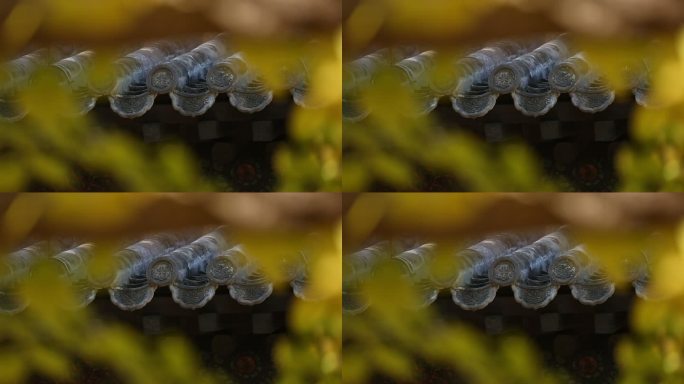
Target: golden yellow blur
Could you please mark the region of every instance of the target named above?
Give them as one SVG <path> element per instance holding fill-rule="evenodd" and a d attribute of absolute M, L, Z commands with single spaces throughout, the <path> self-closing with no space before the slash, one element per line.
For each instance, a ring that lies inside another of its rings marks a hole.
<path fill-rule="evenodd" d="M 492 233 L 515 232 L 568 225 L 576 241 L 585 245 L 589 253 L 595 256 L 619 292 L 626 294 L 633 289 L 626 265 L 646 252 L 652 267 L 647 290 L 649 299 L 635 298 L 629 314 L 629 333 L 620 333 L 614 354 L 618 365 L 617 383 L 678 383 L 684 378 L 684 281 L 681 276 L 684 265 L 684 196 L 677 194 L 535 194 L 468 194 L 374 193 L 347 197 L 349 208 L 344 218 L 345 255 L 381 240 L 420 239 L 421 243 L 430 242 L 448 250 L 433 256 L 429 267 L 438 271 L 454 267 L 443 262 L 453 259 L 454 250 L 464 249 L 463 243 Z M 349 383 L 369 383 L 379 376 L 391 378 L 399 382 L 418 382 L 422 376 L 417 364 L 424 361 L 431 367 L 447 367 L 458 372 L 461 381 L 471 383 L 564 383 L 570 379 L 561 371 L 548 365 L 548 358 L 542 358 L 542 352 L 524 330 L 511 330 L 497 336 L 486 335 L 458 317 L 449 315 L 437 303 L 418 309 L 421 302 L 419 286 L 398 271 L 395 263 L 376 265 L 371 279 L 365 280 L 360 287 L 363 299 L 371 305 L 361 314 L 344 315 L 343 379 Z M 498 314 L 495 309 L 485 312 L 490 315 Z M 455 305 L 445 298 L 446 305 Z"/>
<path fill-rule="evenodd" d="M 256 259 L 278 291 L 290 290 L 282 265 L 283 260 L 295 260 L 299 252 L 306 251 L 311 267 L 306 295 L 311 301 L 295 299 L 287 310 L 288 332 L 279 335 L 272 353 L 276 366 L 278 383 L 340 383 L 342 335 L 341 296 L 341 222 L 338 196 L 331 194 L 26 194 L 13 195 L 0 194 L 0 242 L 4 254 L 29 239 L 39 239 L 50 236 L 78 237 L 96 239 L 100 245 L 88 263 L 86 271 L 93 276 L 109 276 L 120 267 L 112 255 L 120 249 L 121 240 L 153 232 L 226 225 L 235 237 Z M 174 333 L 152 338 L 143 336 L 140 331 L 113 318 L 106 319 L 90 306 L 77 308 L 78 288 L 48 261 L 32 267 L 31 277 L 19 283 L 16 291 L 19 301 L 28 305 L 24 311 L 14 315 L 0 314 L 0 365 L 2 369 L 0 383 L 16 384 L 28 381 L 33 374 L 58 382 L 71 382 L 79 377 L 77 361 L 106 369 L 126 383 L 224 383 L 225 376 L 203 365 L 195 348 L 186 337 Z M 240 210 L 249 205 L 262 208 Z"/>

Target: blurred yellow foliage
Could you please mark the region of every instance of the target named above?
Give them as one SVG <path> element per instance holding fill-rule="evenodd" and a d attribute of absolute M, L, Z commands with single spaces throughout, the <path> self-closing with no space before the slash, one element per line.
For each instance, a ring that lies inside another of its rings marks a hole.
<path fill-rule="evenodd" d="M 9 177 L 3 177 L 0 186 L 1 191 L 19 191 L 33 188 L 38 185 L 57 190 L 79 190 L 83 188 L 79 180 L 79 172 L 85 171 L 111 175 L 120 187 L 126 190 L 207 190 L 211 185 L 199 175 L 193 160 L 187 150 L 178 144 L 168 144 L 153 152 L 141 143 L 125 133 L 105 130 L 99 127 L 88 117 L 76 117 L 78 108 L 72 95 L 65 89 L 55 87 L 55 81 L 46 73 L 37 76 L 29 87 L 21 93 L 21 107 L 30 113 L 21 123 L 0 123 L 0 141 L 5 149 L 0 159 L 0 168 L 8 170 Z"/>
<path fill-rule="evenodd" d="M 21 95 L 20 106 L 29 115 L 19 123 L 3 123 L 0 140 L 8 150 L 0 158 L 0 167 L 7 176 L 0 181 L 0 191 L 17 191 L 35 188 L 35 184 L 58 190 L 80 190 L 84 186 L 77 183 L 79 172 L 102 174 L 112 177 L 116 188 L 135 191 L 198 191 L 218 188 L 218 184 L 201 174 L 195 160 L 182 143 L 165 144 L 156 149 L 149 148 L 123 131 L 104 129 L 87 116 L 77 118 L 78 104 L 69 91 L 55 86 L 55 81 L 47 73 L 38 76 Z M 310 62 L 311 82 L 307 98 L 316 108 L 297 108 L 292 112 L 290 128 L 292 140 L 281 147 L 274 160 L 281 184 L 279 189 L 297 191 L 340 190 L 341 128 L 339 102 L 339 70 L 341 57 L 338 38 L 324 38 L 324 43 L 299 55 L 296 44 L 273 45 L 283 53 L 283 58 L 291 62 L 302 60 Z M 245 50 L 274 87 L 282 93 L 284 77 L 281 70 L 284 62 L 265 59 L 273 53 L 272 44 L 245 44 Z M 91 79 L 95 81 L 104 71 L 97 68 L 108 68 L 107 64 L 97 65 Z M 109 63 L 108 54 L 97 63 Z M 263 51 L 266 55 L 255 53 Z"/>
<path fill-rule="evenodd" d="M 9 103 L 2 108 L 14 108 L 29 115 L 17 123 L 0 123 L 3 153 L 0 157 L 0 169 L 5 176 L 0 182 L 0 191 L 18 191 L 30 189 L 79 190 L 88 187 L 77 181 L 84 173 L 112 179 L 110 188 L 135 191 L 193 191 L 226 188 L 223 182 L 212 180 L 201 174 L 197 163 L 183 143 L 164 144 L 156 148 L 145 146 L 126 132 L 99 124 L 88 116 L 78 117 L 83 101 L 68 88 L 56 85 L 60 82 L 52 72 L 44 71 L 33 76 L 31 85 L 19 93 L 16 103 Z M 317 31 L 309 36 L 298 35 L 289 39 L 283 35 L 252 39 L 237 33 L 230 35 L 236 49 L 241 50 L 279 97 L 287 98 L 289 75 L 305 67 L 307 78 L 304 101 L 308 108 L 298 107 L 292 109 L 288 124 L 290 141 L 281 145 L 272 161 L 279 176 L 278 189 L 294 191 L 341 190 L 340 162 L 342 138 L 340 116 L 342 45 L 341 30 Z M 98 51 L 86 78 L 93 84 L 105 84 L 110 80 L 113 59 L 124 54 L 124 45 L 138 45 L 141 41 L 121 41 L 122 36 L 135 36 L 134 31 L 148 27 L 139 24 L 140 18 L 162 9 L 169 18 L 169 9 L 183 10 L 190 17 L 233 18 L 213 13 L 215 9 L 224 12 L 220 2 L 209 1 L 193 4 L 183 1 L 103 1 L 95 3 L 84 1 L 68 1 L 18 0 L 9 6 L 12 12 L 1 21 L 0 37 L 6 44 L 6 51 L 14 56 L 3 58 L 10 61 L 40 34 L 53 33 L 57 36 L 82 36 L 90 48 Z M 156 37 L 179 38 L 170 24 L 169 31 L 153 31 Z M 235 9 L 245 9 L 246 5 L 232 0 Z"/>
<path fill-rule="evenodd" d="M 657 219 L 655 204 L 647 205 L 642 195 L 605 195 L 596 201 L 615 199 L 629 204 L 606 206 L 602 216 L 622 215 L 622 219 L 605 228 L 595 220 L 582 220 L 573 215 L 591 205 L 587 200 L 593 195 L 499 194 L 389 194 L 359 195 L 352 199 L 344 221 L 345 238 L 353 250 L 373 239 L 384 238 L 404 239 L 418 236 L 424 242 L 436 243 L 443 254 L 434 255 L 431 267 L 454 274 L 456 270 L 448 262 L 467 239 L 478 236 L 488 223 L 499 222 L 504 226 L 493 226 L 489 231 L 521 231 L 534 229 L 546 210 L 565 212 L 554 225 L 564 221 L 574 223 L 569 227 L 575 241 L 584 245 L 620 292 L 632 291 L 633 267 L 646 258 L 649 272 L 646 292 L 649 299 L 635 298 L 630 315 L 630 333 L 621 334 L 615 354 L 619 366 L 617 383 L 679 383 L 684 377 L 684 314 L 684 281 L 681 277 L 684 254 L 684 222 L 681 217 L 674 222 Z M 376 382 L 378 375 L 395 378 L 399 382 L 414 382 L 419 372 L 418 362 L 424 361 L 430 366 L 445 366 L 455 370 L 464 382 L 481 383 L 566 382 L 571 379 L 562 372 L 554 372 L 542 359 L 527 337 L 522 335 L 486 336 L 441 312 L 438 304 L 418 309 L 422 293 L 420 285 L 403 275 L 396 262 L 389 262 L 374 267 L 372 277 L 357 287 L 370 305 L 362 314 L 344 316 L 343 382 L 354 383 Z M 651 220 L 634 227 L 627 218 L 643 209 L 651 214 Z M 516 200 L 531 214 L 529 218 L 512 217 Z"/>
<path fill-rule="evenodd" d="M 400 277 L 392 267 L 382 265 L 363 289 L 364 297 L 372 304 L 367 311 L 359 315 L 344 316 L 343 382 L 348 383 L 372 383 L 376 373 L 406 381 L 417 379 L 414 365 L 417 359 L 454 368 L 470 383 L 492 383 L 496 382 L 517 383 L 558 383 L 543 365 L 540 358 L 528 341 L 521 336 L 511 336 L 495 341 L 460 323 L 444 321 L 431 307 L 417 309 L 418 300 L 416 288 L 406 279 Z"/>
<path fill-rule="evenodd" d="M 551 190 L 555 187 L 543 176 L 539 160 L 521 143 L 508 144 L 498 148 L 493 148 L 469 134 L 442 127 L 432 115 L 420 115 L 421 101 L 410 88 L 402 85 L 393 70 L 381 70 L 371 85 L 359 92 L 358 100 L 359 108 L 370 112 L 369 116 L 360 122 L 346 122 L 344 130 L 344 142 L 343 185 L 345 191 L 362 191 L 380 187 L 403 191 L 421 190 L 420 177 L 423 170 L 453 177 L 462 189 L 476 191 L 540 191 Z"/>
<path fill-rule="evenodd" d="M 308 77 L 304 103 L 311 108 L 298 107 L 292 113 L 290 120 L 290 133 L 293 141 L 281 147 L 274 160 L 276 169 L 281 176 L 281 183 L 279 189 L 289 191 L 307 191 L 318 190 L 339 191 L 341 187 L 340 182 L 340 168 L 342 135 L 341 118 L 341 99 L 342 37 L 339 31 L 331 36 L 320 36 L 312 42 L 298 44 L 288 43 L 272 44 L 260 42 L 246 42 L 241 47 L 249 60 L 255 64 L 271 87 L 282 92 L 286 90 L 286 79 L 283 75 L 282 67 L 293 68 L 304 67 Z"/>
<path fill-rule="evenodd" d="M 474 2 L 432 1 L 420 3 L 409 1 L 350 1 L 354 5 L 346 22 L 345 36 L 350 49 L 350 61 L 379 47 L 390 47 L 394 44 L 421 44 L 423 50 L 436 48 L 438 52 L 463 49 L 465 45 L 484 42 L 477 39 L 527 38 L 534 30 L 555 32 L 559 22 L 571 30 L 574 43 L 598 69 L 617 94 L 618 100 L 632 99 L 633 74 L 646 72 L 648 79 L 647 99 L 649 108 L 637 106 L 630 122 L 630 141 L 622 145 L 615 160 L 620 179 L 619 189 L 630 191 L 683 191 L 682 142 L 683 63 L 684 31 L 675 31 L 632 34 L 643 16 L 645 20 L 659 12 L 673 12 L 680 6 L 667 2 L 655 3 L 653 13 L 627 14 L 624 3 L 612 2 L 572 4 L 566 1 L 555 5 L 537 1 L 486 1 Z M 421 190 L 420 176 L 425 170 L 456 179 L 457 190 L 491 191 L 525 191 L 569 188 L 564 180 L 545 180 L 539 166 L 541 162 L 527 146 L 518 144 L 494 151 L 473 138 L 462 135 L 430 117 L 410 117 L 425 100 L 413 94 L 389 73 L 379 73 L 367 89 L 359 91 L 357 106 L 370 114 L 364 121 L 345 123 L 344 185 L 346 190 Z M 445 73 L 439 68 L 445 55 L 438 55 L 432 77 L 439 78 Z M 501 19 L 501 24 L 482 29 L 478 26 L 484 16 L 488 23 Z M 506 24 L 506 11 L 511 12 L 511 25 Z M 585 17 L 591 11 L 599 19 L 591 20 Z M 620 26 L 627 31 L 622 35 Z"/>
<path fill-rule="evenodd" d="M 0 383 L 15 384 L 25 382 L 35 373 L 52 380 L 70 382 L 79 379 L 79 363 L 102 368 L 128 383 L 194 383 L 205 384 L 226 382 L 225 373 L 211 371 L 200 362 L 199 355 L 184 337 L 167 333 L 159 337 L 143 337 L 139 331 L 115 321 L 102 318 L 92 307 L 76 308 L 84 293 L 78 284 L 71 282 L 56 265 L 47 260 L 33 267 L 30 278 L 16 282 L 16 296 L 2 296 L 2 300 L 13 300 L 26 309 L 16 314 L 0 316 L 0 364 L 2 371 Z M 286 231 L 273 228 L 258 230 L 232 222 L 234 241 L 242 243 L 246 252 L 253 256 L 279 290 L 292 290 L 287 284 L 292 277 L 285 267 L 299 261 L 305 251 L 308 264 L 305 299 L 294 299 L 288 311 L 288 332 L 279 336 L 273 352 L 279 383 L 310 383 L 333 384 L 340 382 L 342 334 L 341 297 L 341 224 L 337 221 L 325 225 L 309 222 L 290 226 Z M 226 221 L 237 209 L 238 202 L 227 195 L 84 194 L 27 194 L 12 197 L 3 195 L 4 214 L 0 220 L 0 234 L 5 241 L 3 250 L 35 237 L 37 227 L 62 228 L 66 237 L 87 233 L 97 239 L 93 254 L 86 266 L 88 277 L 97 279 L 109 277 L 120 267 L 113 255 L 129 237 L 152 230 L 184 228 L 178 224 L 199 214 L 205 203 L 212 202 L 211 209 L 227 210 L 222 216 Z M 188 211 L 171 210 L 168 217 L 147 215 L 148 223 L 139 223 L 141 214 L 166 202 L 166 208 L 159 213 L 166 214 L 170 203 L 176 203 Z M 300 197 L 304 203 L 314 196 L 303 194 L 290 196 L 291 200 Z M 162 228 L 148 227 L 158 220 Z M 280 217 L 285 223 L 291 217 Z M 242 214 L 255 215 L 255 210 Z"/>

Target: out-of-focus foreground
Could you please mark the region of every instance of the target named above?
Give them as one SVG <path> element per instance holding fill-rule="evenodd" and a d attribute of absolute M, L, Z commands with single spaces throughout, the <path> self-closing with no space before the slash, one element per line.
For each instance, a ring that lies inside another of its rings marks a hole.
<path fill-rule="evenodd" d="M 2 383 L 42 382 L 181 383 L 259 382 L 300 383 L 339 383 L 341 364 L 341 210 L 339 196 L 322 194 L 234 195 L 196 194 L 170 195 L 145 194 L 24 194 L 0 196 L 3 256 L 0 260 L 0 360 Z"/>
<path fill-rule="evenodd" d="M 642 2 L 598 1 L 571 2 L 513 1 L 450 2 L 368 1 L 346 1 L 344 29 L 345 63 L 343 101 L 345 159 L 343 168 L 345 190 L 539 191 L 552 189 L 590 191 L 645 191 L 682 189 L 681 88 L 683 76 L 682 29 L 684 7 L 673 1 Z"/>
<path fill-rule="evenodd" d="M 0 190 L 11 191 L 177 191 L 222 190 L 268 191 L 273 190 L 307 191 L 340 190 L 341 124 L 340 119 L 341 61 L 340 6 L 333 1 L 297 2 L 223 0 L 217 1 L 113 1 L 91 2 L 17 0 L 0 4 L 0 54 L 3 64 L 0 69 L 0 170 L 5 175 L 0 182 Z M 221 86 L 214 87 L 209 72 Z"/>
<path fill-rule="evenodd" d="M 681 352 L 684 348 L 682 302 L 682 237 L 684 201 L 680 195 L 667 194 L 395 194 L 350 195 L 345 202 L 343 276 L 344 339 L 343 380 L 350 383 L 378 382 L 399 383 L 430 382 L 470 383 L 643 382 L 672 383 L 682 381 Z"/>

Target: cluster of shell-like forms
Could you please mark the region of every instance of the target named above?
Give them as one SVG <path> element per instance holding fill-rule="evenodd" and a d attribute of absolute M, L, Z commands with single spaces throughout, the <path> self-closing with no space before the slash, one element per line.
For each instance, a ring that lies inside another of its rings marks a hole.
<path fill-rule="evenodd" d="M 108 73 L 96 73 L 94 66 L 98 53 L 94 51 L 69 52 L 43 49 L 26 55 L 0 66 L 0 120 L 11 121 L 21 120 L 28 113 L 19 101 L 19 93 L 31 84 L 37 74 L 49 72 L 56 76 L 53 80 L 72 94 L 78 105 L 78 112 L 85 114 L 94 108 L 98 98 L 107 98 L 113 111 L 122 117 L 133 118 L 142 116 L 153 107 L 157 96 L 166 94 L 170 96 L 174 109 L 183 115 L 192 117 L 204 114 L 213 106 L 219 94 L 227 94 L 231 105 L 241 112 L 254 113 L 265 109 L 273 101 L 273 91 L 266 86 L 257 70 L 245 59 L 243 53 L 232 50 L 225 35 L 219 35 L 214 39 L 197 45 L 193 43 L 168 41 L 150 43 L 130 52 L 126 52 L 111 64 Z M 295 103 L 307 107 L 308 72 L 305 60 L 300 60 L 296 67 L 282 68 Z"/>
<path fill-rule="evenodd" d="M 505 233 L 490 236 L 465 248 L 450 252 L 453 270 L 448 271 L 431 269 L 430 261 L 436 254 L 438 245 L 429 243 L 412 245 L 406 248 L 389 242 L 381 242 L 345 256 L 344 265 L 343 308 L 347 314 L 361 313 L 372 304 L 363 293 L 363 283 L 374 277 L 374 272 L 379 265 L 396 263 L 414 285 L 420 299 L 420 306 L 427 306 L 434 302 L 442 289 L 450 290 L 453 302 L 465 310 L 478 310 L 484 308 L 495 299 L 498 289 L 502 287 L 511 287 L 515 300 L 524 307 L 535 309 L 544 307 L 554 299 L 560 286 L 569 286 L 572 296 L 584 305 L 598 305 L 609 299 L 615 293 L 615 285 L 609 279 L 597 260 L 588 253 L 583 245 L 574 243 L 563 228 L 546 234 L 532 233 Z M 638 262 L 626 261 L 625 266 L 637 295 L 644 298 L 648 298 L 649 264 L 644 253 L 640 253 Z"/>
<path fill-rule="evenodd" d="M 526 115 L 534 117 L 544 115 L 555 106 L 560 95 L 566 92 L 570 96 L 572 103 L 583 112 L 594 113 L 605 110 L 614 101 L 615 93 L 606 83 L 601 75 L 582 52 L 573 52 L 567 41 L 567 37 L 564 35 L 543 43 L 508 41 L 489 44 L 453 61 L 447 73 L 441 73 L 436 69 L 438 52 L 432 51 L 418 52 L 414 50 L 383 50 L 367 55 L 347 64 L 345 70 L 343 105 L 343 115 L 346 120 L 352 122 L 363 120 L 371 113 L 361 102 L 362 91 L 373 84 L 377 74 L 388 69 L 400 74 L 400 82 L 415 95 L 420 114 L 427 114 L 436 108 L 441 97 L 450 97 L 454 111 L 467 118 L 476 118 L 484 116 L 494 108 L 500 95 L 510 94 L 517 109 Z M 646 106 L 649 86 L 649 71 L 645 62 L 637 68 L 626 68 L 626 73 L 633 85 L 633 92 L 637 103 Z"/>
<path fill-rule="evenodd" d="M 194 309 L 203 307 L 212 299 L 220 286 L 226 286 L 232 299 L 243 305 L 255 305 L 263 302 L 273 293 L 273 285 L 263 273 L 257 261 L 243 250 L 240 244 L 232 243 L 222 227 L 198 237 L 197 232 L 163 233 L 148 236 L 124 246 L 113 255 L 117 266 L 113 273 L 95 273 L 89 266 L 98 250 L 98 244 L 76 241 L 44 241 L 29 245 L 12 253 L 0 260 L 4 264 L 0 278 L 0 313 L 18 313 L 29 305 L 17 291 L 18 284 L 31 277 L 32 268 L 42 262 L 56 266 L 56 270 L 71 282 L 77 295 L 78 306 L 89 305 L 96 297 L 98 290 L 107 289 L 112 303 L 124 310 L 140 309 L 153 300 L 155 292 L 159 287 L 169 287 L 174 301 L 184 308 Z M 296 262 L 283 260 L 283 268 L 295 295 L 303 300 L 314 299 L 308 296 L 308 259 L 302 254 L 295 257 Z"/>

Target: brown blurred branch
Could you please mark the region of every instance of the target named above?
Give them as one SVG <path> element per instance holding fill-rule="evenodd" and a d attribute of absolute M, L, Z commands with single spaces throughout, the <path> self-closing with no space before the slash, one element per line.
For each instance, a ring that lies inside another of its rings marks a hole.
<path fill-rule="evenodd" d="M 345 249 L 353 249 L 373 237 L 420 236 L 429 238 L 456 239 L 500 231 L 525 229 L 567 224 L 578 230 L 595 231 L 626 231 L 649 230 L 674 224 L 684 218 L 684 195 L 673 193 L 564 193 L 545 194 L 528 193 L 518 194 L 376 194 L 371 204 L 381 207 L 373 219 L 377 223 L 365 231 L 359 231 L 358 226 L 365 226 L 367 222 L 356 220 L 353 212 L 357 203 L 368 195 L 347 196 L 344 225 Z M 407 197 L 413 200 L 407 205 Z"/>
<path fill-rule="evenodd" d="M 139 14 L 135 12 L 124 16 L 133 19 L 125 21 L 132 26 L 105 36 L 98 33 L 90 33 L 85 22 L 82 29 L 80 24 L 61 25 L 47 10 L 39 27 L 24 45 L 41 46 L 65 44 L 76 44 L 86 46 L 118 45 L 157 39 L 208 33 L 226 32 L 231 35 L 252 38 L 301 38 L 308 39 L 319 33 L 332 31 L 339 27 L 341 18 L 341 6 L 337 0 L 208 0 L 199 1 L 188 0 L 173 2 L 177 4 L 155 6 Z M 25 0 L 7 0 L 0 3 L 0 26 L 4 25 L 12 11 Z M 0 44 L 0 53 L 7 55 L 12 53 L 6 44 Z M 104 0 L 104 4 L 112 0 Z"/>
<path fill-rule="evenodd" d="M 345 0 L 345 18 L 353 14 L 357 6 L 367 1 L 375 3 L 374 8 L 384 19 L 376 34 L 362 45 L 355 45 L 346 40 L 345 53 L 355 55 L 372 47 L 400 44 L 412 44 L 453 47 L 509 38 L 535 36 L 541 34 L 570 32 L 579 37 L 622 40 L 636 38 L 645 38 L 671 33 L 679 28 L 684 21 L 684 2 L 676 0 L 560 0 L 552 1 L 542 0 L 490 1 L 492 8 L 480 15 L 477 21 L 462 29 L 455 29 L 451 24 L 458 23 L 462 15 L 455 15 L 454 21 L 447 23 L 443 17 L 438 20 L 414 20 L 414 23 L 398 28 L 392 26 L 393 5 L 392 1 L 360 0 Z M 430 23 L 431 28 L 421 28 L 421 24 Z M 355 32 L 345 28 L 345 36 Z M 438 29 L 443 29 L 444 33 L 434 34 Z"/>
<path fill-rule="evenodd" d="M 62 236 L 72 236 L 92 238 L 118 238 L 152 232 L 212 225 L 227 225 L 232 231 L 293 231 L 314 229 L 319 226 L 332 225 L 341 218 L 341 202 L 339 195 L 322 193 L 288 193 L 266 194 L 250 193 L 228 194 L 71 194 L 52 193 L 48 194 L 0 194 L 0 244 L 11 244 L 22 241 L 27 237 Z M 17 227 L 26 229 L 18 232 Z"/>

